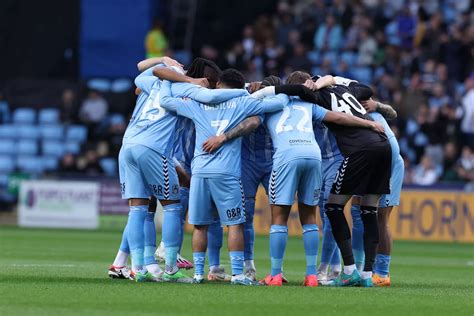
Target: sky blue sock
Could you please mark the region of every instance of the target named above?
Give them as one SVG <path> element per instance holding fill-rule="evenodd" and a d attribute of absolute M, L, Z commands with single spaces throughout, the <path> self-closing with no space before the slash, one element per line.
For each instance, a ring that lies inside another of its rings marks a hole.
<path fill-rule="evenodd" d="M 283 259 L 287 242 L 288 236 L 288 227 L 283 225 L 271 225 L 270 232 L 270 246 L 271 268 L 271 275 L 274 276 L 280 274 L 282 270 Z"/>
<path fill-rule="evenodd" d="M 145 220 L 144 229 L 145 246 L 144 251 L 144 261 L 145 265 L 158 264 L 154 256 L 154 253 L 156 249 L 156 229 L 154 220 L 155 212 L 148 212 Z"/>
<path fill-rule="evenodd" d="M 128 224 L 127 224 L 124 229 L 122 236 L 121 244 L 119 249 L 123 252 L 130 254 L 130 249 L 128 241 Z"/>
<path fill-rule="evenodd" d="M 176 262 L 179 249 L 180 240 L 179 240 L 182 227 L 181 228 L 182 214 L 182 207 L 180 203 L 176 203 L 174 204 L 170 204 L 163 207 L 163 218 L 162 237 L 165 247 L 165 271 L 172 272 L 177 270 L 177 264 Z"/>
<path fill-rule="evenodd" d="M 255 236 L 253 223 L 255 204 L 255 198 L 247 198 L 245 204 L 245 211 L 246 221 L 244 224 L 244 260 L 254 260 L 254 244 Z"/>
<path fill-rule="evenodd" d="M 353 223 L 352 232 L 352 246 L 354 258 L 357 269 L 361 270 L 364 266 L 365 257 L 363 236 L 364 232 L 364 228 L 360 213 L 360 205 L 351 205 L 351 214 Z"/>
<path fill-rule="evenodd" d="M 179 244 L 179 252 L 181 252 L 182 242 L 183 244 L 184 232 L 184 227 L 186 220 L 186 216 L 189 204 L 189 188 L 180 187 L 179 192 L 180 197 L 180 201 L 182 208 L 182 214 L 181 218 L 182 218 L 180 234 L 179 239 L 180 243 Z"/>
<path fill-rule="evenodd" d="M 324 208 L 323 207 L 322 215 L 324 219 L 323 232 L 321 260 L 321 264 L 334 264 L 332 265 L 340 264 L 340 258 L 338 248 L 332 232 L 331 225 L 327 216 L 324 212 Z"/>
<path fill-rule="evenodd" d="M 389 255 L 377 254 L 375 258 L 374 272 L 379 275 L 383 277 L 387 277 L 389 274 L 389 268 L 391 260 L 391 256 Z"/>
<path fill-rule="evenodd" d="M 315 224 L 307 224 L 302 226 L 303 230 L 303 240 L 306 258 L 306 265 L 307 263 L 306 271 L 306 275 L 316 275 L 316 264 L 318 252 L 319 244 L 319 239 L 318 226 Z"/>
<path fill-rule="evenodd" d="M 140 206 L 130 206 L 130 210 L 129 215 L 127 226 L 128 226 L 128 240 L 131 252 L 132 259 L 134 267 L 137 271 L 142 270 L 144 265 L 144 248 L 145 244 L 144 235 L 144 225 L 148 210 L 148 205 L 142 205 Z"/>
<path fill-rule="evenodd" d="M 205 252 L 193 252 L 193 258 L 194 264 L 195 274 L 200 275 L 204 275 L 205 256 Z"/>
<path fill-rule="evenodd" d="M 244 251 L 229 251 L 229 253 L 231 264 L 232 275 L 239 275 L 243 273 L 244 263 Z"/>
<path fill-rule="evenodd" d="M 223 229 L 220 224 L 220 222 L 216 222 L 208 226 L 208 248 L 207 248 L 209 263 L 209 267 L 216 266 L 220 266 L 220 251 L 222 247 L 223 241 Z"/>

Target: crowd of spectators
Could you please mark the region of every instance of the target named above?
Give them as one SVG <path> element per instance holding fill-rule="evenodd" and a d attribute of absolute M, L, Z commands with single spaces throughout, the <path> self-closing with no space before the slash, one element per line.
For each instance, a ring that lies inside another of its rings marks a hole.
<path fill-rule="evenodd" d="M 425 1 L 407 0 L 382 1 L 372 0 L 351 1 L 342 0 L 286 1 L 278 2 L 277 11 L 274 15 L 261 15 L 243 29 L 241 39 L 232 44 L 228 50 L 221 53 L 210 45 L 203 45 L 201 55 L 213 59 L 224 67 L 232 67 L 242 70 L 249 81 L 259 80 L 270 74 L 285 77 L 294 70 L 302 70 L 315 74 L 332 74 L 356 79 L 372 86 L 378 100 L 391 104 L 398 112 L 398 118 L 390 123 L 398 138 L 406 166 L 405 184 L 429 185 L 441 181 L 474 181 L 474 23 L 473 4 L 468 0 Z"/>

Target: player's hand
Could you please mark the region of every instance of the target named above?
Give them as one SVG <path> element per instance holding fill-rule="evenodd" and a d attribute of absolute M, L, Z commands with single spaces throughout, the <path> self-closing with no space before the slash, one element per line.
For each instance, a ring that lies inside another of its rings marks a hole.
<path fill-rule="evenodd" d="M 139 88 L 137 86 L 135 90 L 135 95 L 138 95 L 136 96 L 141 95 L 139 94 L 143 91 Z"/>
<path fill-rule="evenodd" d="M 250 94 L 251 92 L 251 94 L 259 90 L 260 90 L 261 86 L 261 82 L 253 82 L 249 83 L 248 90 Z"/>
<path fill-rule="evenodd" d="M 225 134 L 220 134 L 222 135 L 216 136 L 210 137 L 210 138 L 206 140 L 203 144 L 203 150 L 208 153 L 212 153 L 219 149 L 225 142 L 226 138 Z"/>
<path fill-rule="evenodd" d="M 190 78 L 190 83 L 191 83 L 202 86 L 202 87 L 209 88 L 209 83 L 207 78 Z"/>
<path fill-rule="evenodd" d="M 371 129 L 376 132 L 381 133 L 385 133 L 385 131 L 383 125 L 377 122 L 372 122 Z"/>
<path fill-rule="evenodd" d="M 369 112 L 375 112 L 377 109 L 377 102 L 370 98 L 369 100 L 365 100 L 361 102 L 361 105 Z"/>
<path fill-rule="evenodd" d="M 164 64 L 168 67 L 172 67 L 174 66 L 182 68 L 185 67 L 182 64 L 175 60 L 167 56 L 163 56 L 162 59 L 163 64 Z"/>
<path fill-rule="evenodd" d="M 308 79 L 303 85 L 308 88 L 314 91 L 318 90 L 318 86 L 317 86 L 316 82 L 312 81 L 314 80 Z"/>

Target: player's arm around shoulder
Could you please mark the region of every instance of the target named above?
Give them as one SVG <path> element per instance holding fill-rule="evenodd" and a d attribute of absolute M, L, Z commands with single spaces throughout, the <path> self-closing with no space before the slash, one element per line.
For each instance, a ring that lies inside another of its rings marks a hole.
<path fill-rule="evenodd" d="M 256 99 L 251 96 L 250 99 L 253 99 L 252 102 L 257 102 L 257 107 L 261 108 L 260 113 L 267 113 L 276 112 L 282 110 L 283 110 L 284 107 L 288 105 L 289 101 L 289 99 L 287 95 L 283 94 L 278 94 L 274 96 L 269 96 L 262 99 Z"/>
<path fill-rule="evenodd" d="M 184 106 L 186 105 L 186 101 L 181 98 L 173 97 L 171 94 L 171 82 L 167 80 L 164 80 L 161 86 L 160 93 L 160 106 L 169 111 L 176 112 L 177 112 L 177 108 L 180 106 Z"/>
<path fill-rule="evenodd" d="M 383 133 L 384 129 L 380 123 L 363 119 L 353 115 L 346 114 L 341 112 L 327 111 L 322 121 L 340 125 L 354 127 L 365 128 L 373 130 L 373 131 Z"/>

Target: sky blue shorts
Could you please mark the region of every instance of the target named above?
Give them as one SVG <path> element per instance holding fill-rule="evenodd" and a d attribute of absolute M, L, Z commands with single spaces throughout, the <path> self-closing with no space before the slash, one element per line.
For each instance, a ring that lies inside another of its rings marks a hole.
<path fill-rule="evenodd" d="M 379 203 L 379 207 L 383 207 L 398 206 L 400 202 L 400 197 L 404 176 L 404 162 L 402 157 L 397 153 L 395 153 L 392 158 L 391 172 L 390 183 L 390 194 L 386 194 L 381 196 Z"/>
<path fill-rule="evenodd" d="M 153 195 L 159 200 L 179 200 L 179 183 L 178 178 L 173 161 L 153 150 L 145 146 L 137 144 L 128 144 L 121 147 L 119 155 L 119 173 L 122 195 L 122 199 L 139 198 L 147 199 Z"/>
<path fill-rule="evenodd" d="M 269 187 L 269 196 L 270 204 L 279 205 L 293 205 L 295 194 L 298 193 L 298 201 L 307 205 L 315 206 L 319 204 L 319 199 L 322 182 L 321 161 L 316 159 L 298 158 L 281 165 L 272 171 Z"/>
<path fill-rule="evenodd" d="M 219 218 L 222 225 L 230 226 L 245 223 L 245 199 L 242 186 L 240 179 L 232 176 L 212 177 L 204 177 L 197 175 L 192 175 L 191 182 L 189 200 L 189 213 L 188 222 L 193 225 L 209 225 L 216 222 Z"/>
<path fill-rule="evenodd" d="M 242 177 L 241 177 L 244 190 L 245 198 L 255 198 L 258 187 L 261 182 L 266 191 L 268 188 L 270 176 L 272 169 L 272 162 L 261 162 L 251 161 L 246 159 L 242 159 L 242 164 L 241 171 Z"/>

